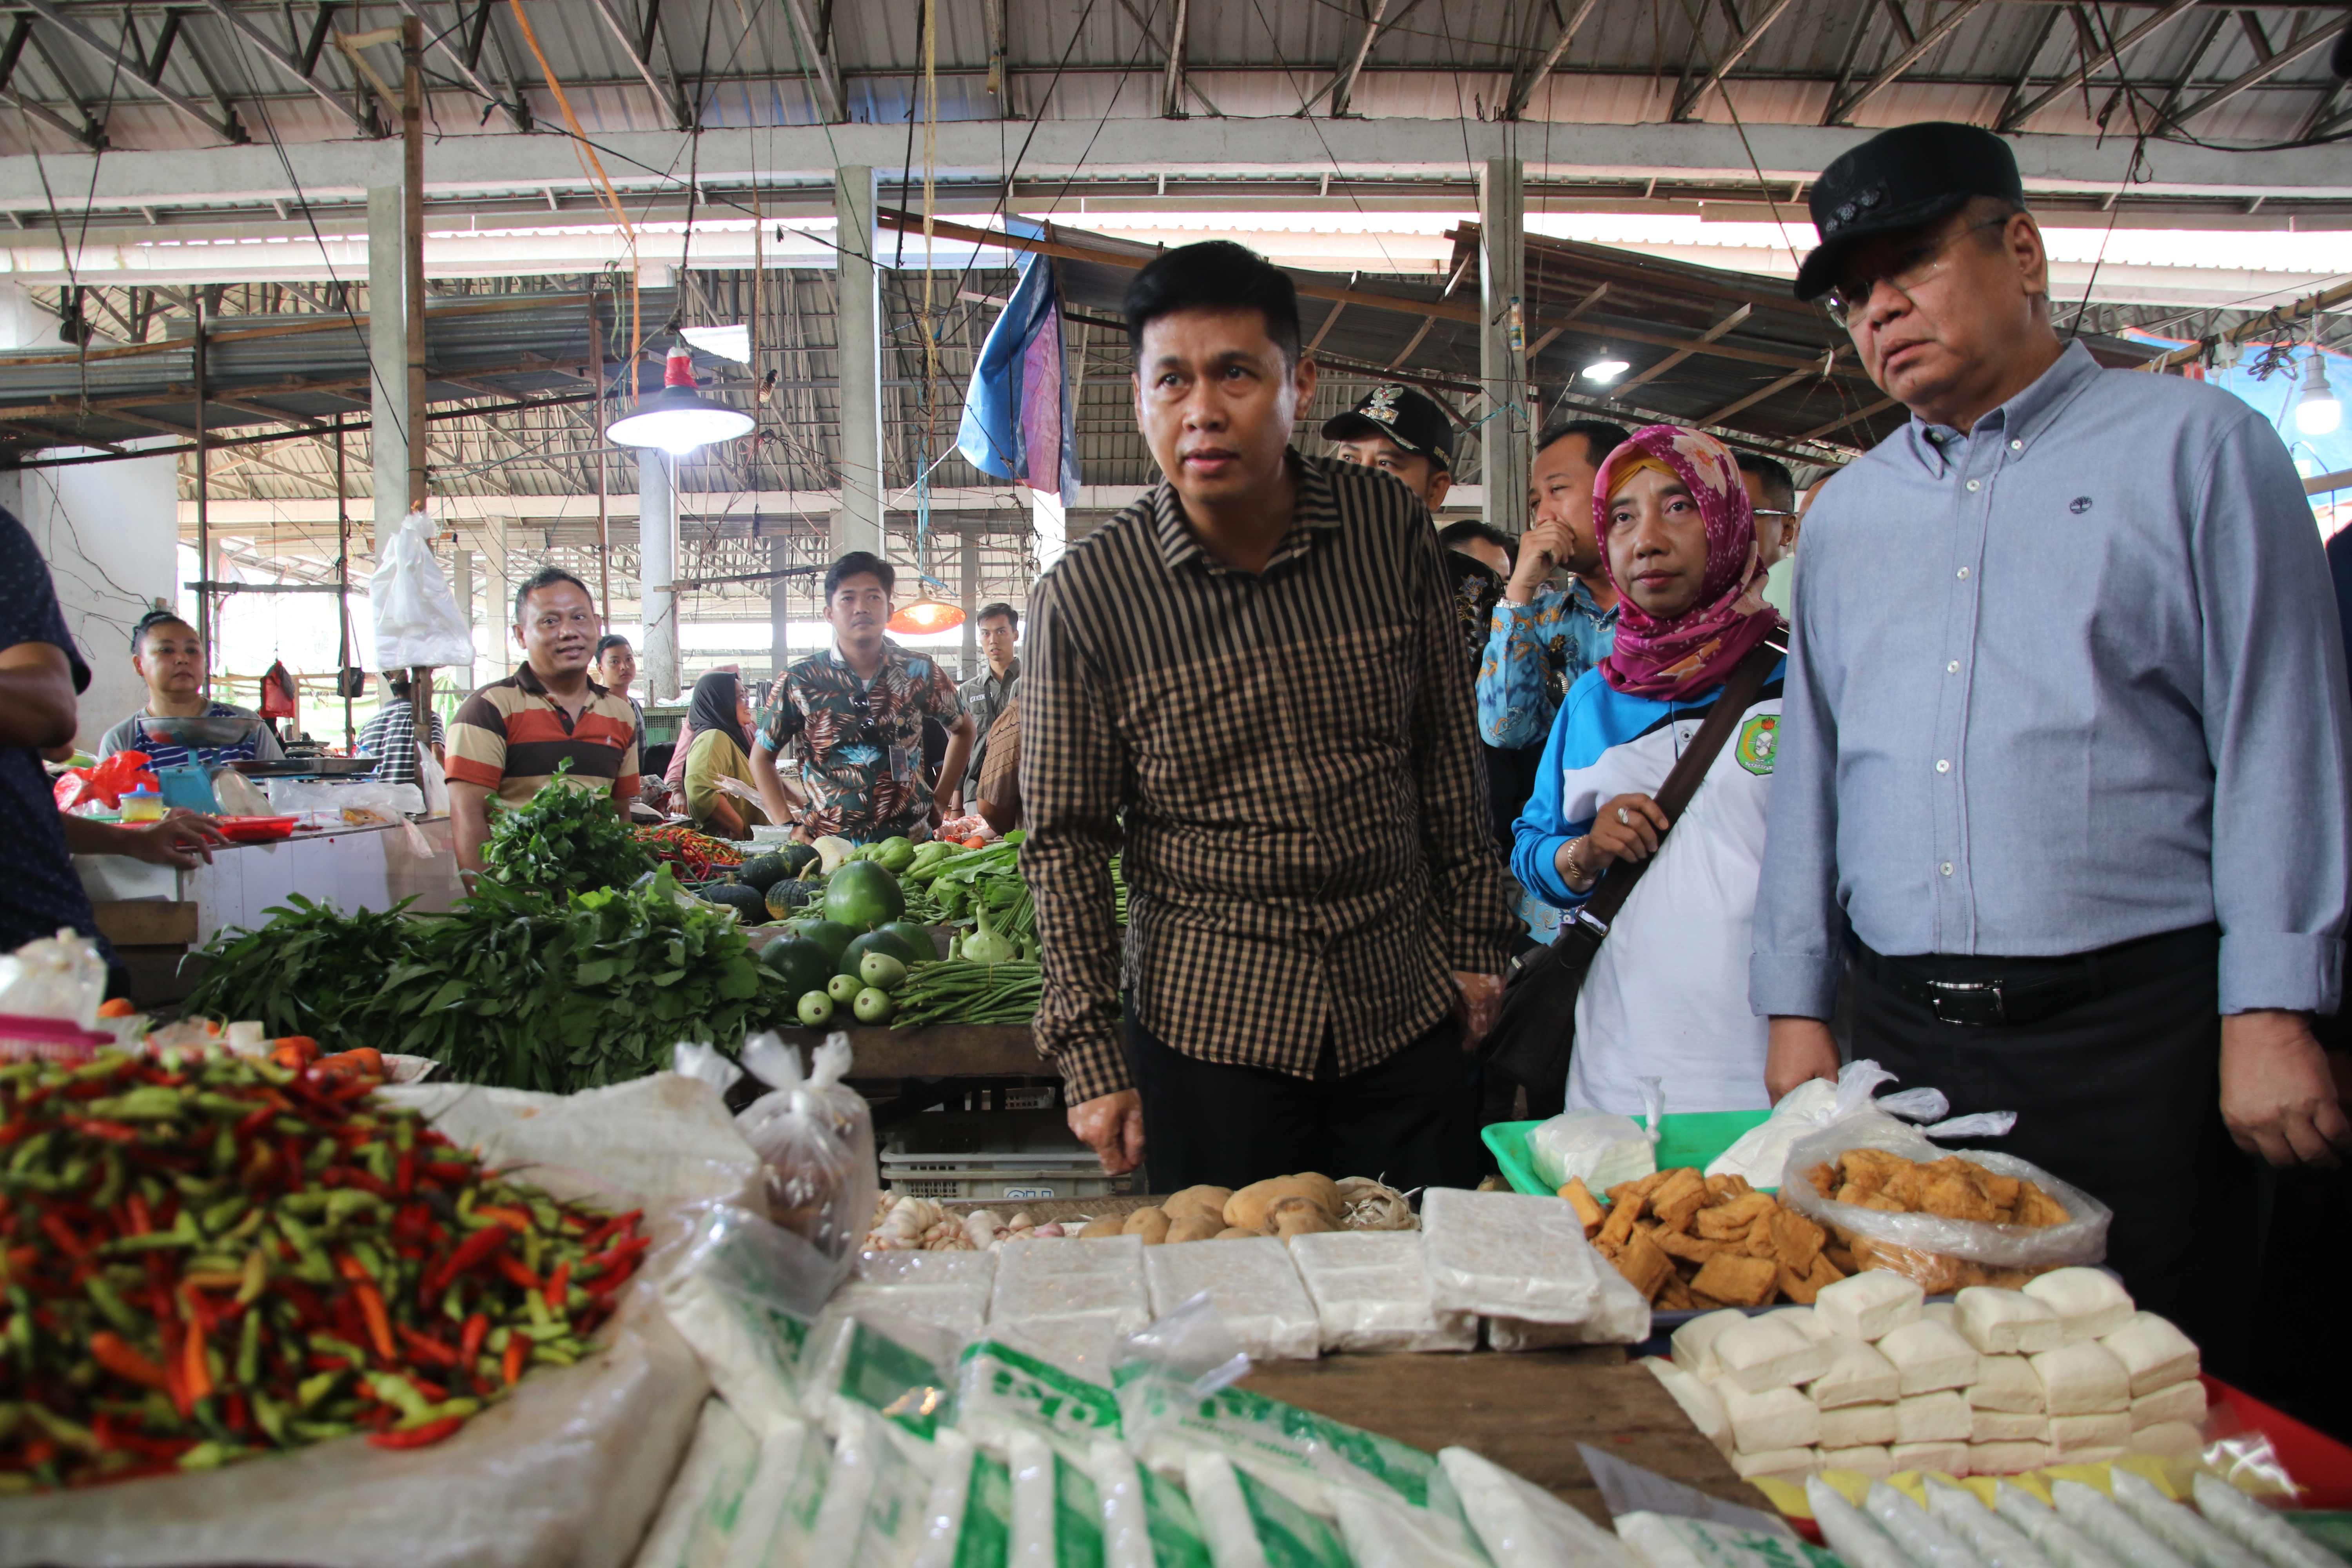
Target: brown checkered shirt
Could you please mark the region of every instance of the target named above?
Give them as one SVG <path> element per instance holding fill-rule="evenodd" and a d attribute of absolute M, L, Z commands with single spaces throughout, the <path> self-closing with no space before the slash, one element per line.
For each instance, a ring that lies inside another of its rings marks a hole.
<path fill-rule="evenodd" d="M 1230 569 L 1199 542 L 1166 482 L 1074 545 L 1038 584 L 1022 687 L 1023 794 L 1030 829 L 1021 860 L 1035 898 L 1045 976 L 1035 1038 L 1056 1059 L 1073 1103 L 1129 1087 L 1119 1026 L 1122 985 L 1150 1033 L 1189 1056 L 1310 1077 L 1328 1035 L 1342 1075 L 1373 1066 L 1426 1032 L 1454 1003 L 1451 972 L 1499 973 L 1507 956 L 1507 874 L 1481 827 L 1484 793 L 1466 661 L 1433 529 L 1423 505 L 1394 479 L 1370 469 L 1299 457 L 1295 521 L 1262 575 Z M 1108 863 L 1120 853 L 1130 910 L 1122 973 Z"/>

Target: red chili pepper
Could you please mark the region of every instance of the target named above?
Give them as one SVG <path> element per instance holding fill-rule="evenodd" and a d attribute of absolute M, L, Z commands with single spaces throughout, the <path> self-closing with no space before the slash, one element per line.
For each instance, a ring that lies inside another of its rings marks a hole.
<path fill-rule="evenodd" d="M 387 1431 L 372 1434 L 367 1440 L 371 1445 L 388 1449 L 411 1449 L 432 1446 L 448 1437 L 464 1425 L 464 1417 L 448 1416 L 404 1431 Z"/>
<path fill-rule="evenodd" d="M 330 1165 L 320 1176 L 320 1184 L 329 1187 L 349 1187 L 368 1192 L 389 1202 L 394 1200 L 396 1195 L 392 1185 L 374 1176 L 372 1173 L 349 1165 Z"/>
<path fill-rule="evenodd" d="M 404 1201 L 414 1195 L 418 1163 L 413 1149 L 399 1151 L 396 1161 L 394 1185 L 399 1197 Z"/>
<path fill-rule="evenodd" d="M 455 1367 L 462 1364 L 459 1352 L 442 1342 L 404 1325 L 394 1325 L 394 1331 L 401 1342 L 406 1346 L 413 1357 L 440 1365 Z"/>
<path fill-rule="evenodd" d="M 251 1430 L 247 1398 L 243 1391 L 232 1392 L 226 1397 L 223 1422 L 234 1435 L 246 1436 Z"/>
<path fill-rule="evenodd" d="M 15 1143 L 31 1131 L 35 1124 L 30 1118 L 21 1116 L 4 1123 L 0 1123 L 0 1147 Z"/>
<path fill-rule="evenodd" d="M 307 1358 L 307 1363 L 313 1372 L 341 1371 L 350 1368 L 352 1363 L 346 1358 L 324 1354 L 313 1353 Z"/>
<path fill-rule="evenodd" d="M 95 1119 L 64 1119 L 67 1125 L 80 1132 L 107 1141 L 121 1143 L 135 1143 L 141 1139 L 137 1128 L 115 1121 Z"/>
<path fill-rule="evenodd" d="M 617 1232 L 634 1226 L 642 1216 L 642 1209 L 614 1215 L 596 1226 L 581 1238 L 582 1250 L 593 1254 L 606 1240 Z"/>
<path fill-rule="evenodd" d="M 205 1335 L 202 1325 L 192 1325 L 183 1342 L 181 1382 L 191 1402 L 209 1396 L 215 1390 L 205 1352 L 206 1346 Z"/>
<path fill-rule="evenodd" d="M 509 1253 L 499 1253 L 494 1260 L 494 1267 L 505 1278 L 524 1290 L 539 1290 L 544 1287 L 541 1279 L 520 1261 Z"/>
<path fill-rule="evenodd" d="M 42 1214 L 38 1223 L 41 1229 L 70 1258 L 79 1258 L 91 1250 L 91 1245 L 77 1235 L 62 1216 L 54 1212 Z"/>
<path fill-rule="evenodd" d="M 446 1385 L 425 1376 L 412 1368 L 405 1374 L 408 1382 L 427 1400 L 434 1403 L 445 1402 L 449 1396 L 449 1391 Z"/>
<path fill-rule="evenodd" d="M 265 1104 L 247 1115 L 237 1122 L 235 1135 L 240 1142 L 249 1141 L 261 1131 L 278 1113 L 275 1106 Z"/>
<path fill-rule="evenodd" d="M 284 1168 L 288 1192 L 292 1193 L 303 1192 L 305 1185 L 302 1163 L 302 1152 L 298 1142 L 289 1136 L 282 1146 L 281 1163 Z"/>
<path fill-rule="evenodd" d="M 544 1292 L 544 1300 L 550 1308 L 560 1310 L 564 1306 L 570 1280 L 571 1264 L 567 1259 L 559 1262 L 547 1281 Z"/>
<path fill-rule="evenodd" d="M 103 1369 L 140 1386 L 168 1391 L 170 1386 L 164 1367 L 151 1360 L 121 1336 L 110 1330 L 101 1330 L 90 1334 L 89 1344 L 92 1356 Z"/>
<path fill-rule="evenodd" d="M 280 1274 L 271 1279 L 269 1287 L 294 1306 L 306 1331 L 325 1325 L 330 1316 L 323 1300 L 307 1285 Z"/>
<path fill-rule="evenodd" d="M 463 1325 L 458 1351 L 460 1364 L 469 1372 L 475 1368 L 490 1325 L 488 1316 L 478 1311 L 469 1315 Z"/>
<path fill-rule="evenodd" d="M 520 1382 L 530 1342 L 523 1335 L 515 1332 L 509 1339 L 502 1357 L 501 1371 L 504 1383 L 509 1387 Z"/>
<path fill-rule="evenodd" d="M 459 1162 L 443 1161 L 430 1161 L 421 1166 L 422 1174 L 435 1181 L 452 1185 L 462 1184 L 473 1177 L 472 1168 Z"/>

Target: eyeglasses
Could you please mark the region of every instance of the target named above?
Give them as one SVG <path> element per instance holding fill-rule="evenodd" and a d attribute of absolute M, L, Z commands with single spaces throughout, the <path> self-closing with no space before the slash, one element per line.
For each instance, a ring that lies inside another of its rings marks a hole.
<path fill-rule="evenodd" d="M 1944 253 L 1958 240 L 1985 229 L 2006 226 L 2007 216 L 1970 226 L 1937 240 L 1907 247 L 1874 272 L 1839 281 L 1822 298 L 1825 310 L 1842 328 L 1852 329 L 1853 316 L 1864 307 L 1882 280 L 1906 296 L 1945 270 L 1949 263 Z"/>

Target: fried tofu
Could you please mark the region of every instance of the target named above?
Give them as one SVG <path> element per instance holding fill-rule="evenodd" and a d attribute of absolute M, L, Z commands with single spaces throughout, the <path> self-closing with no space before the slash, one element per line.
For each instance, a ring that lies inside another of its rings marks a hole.
<path fill-rule="evenodd" d="M 1769 1259 L 1724 1252 L 1707 1260 L 1690 1285 L 1695 1296 L 1703 1294 L 1727 1306 L 1759 1307 L 1770 1300 L 1779 1285 L 1779 1267 Z"/>
<path fill-rule="evenodd" d="M 1635 1224 L 1645 1213 L 1645 1197 L 1631 1193 L 1616 1197 L 1619 1189 L 1612 1189 L 1613 1205 L 1594 1240 L 1596 1246 L 1622 1247 L 1633 1234 Z"/>
<path fill-rule="evenodd" d="M 1778 1266 L 1777 1282 L 1780 1292 L 1790 1300 L 1806 1306 L 1811 1306 L 1816 1299 L 1820 1288 L 1812 1283 L 1809 1277 L 1796 1274 L 1785 1263 Z"/>
<path fill-rule="evenodd" d="M 1605 1222 L 1606 1213 L 1580 1177 L 1573 1177 L 1559 1190 L 1559 1195 L 1574 1208 L 1589 1239 L 1600 1230 Z"/>
<path fill-rule="evenodd" d="M 1973 1179 L 1973 1166 L 1965 1170 L 1948 1170 L 1936 1174 L 1924 1183 L 1917 1203 L 1918 1210 L 1946 1218 L 1991 1224 L 1997 1217 L 1996 1206 L 1980 1184 Z"/>
<path fill-rule="evenodd" d="M 1612 1205 L 1622 1205 L 1633 1197 L 1646 1197 L 1659 1186 L 1673 1173 L 1669 1171 L 1656 1171 L 1646 1176 L 1615 1185 L 1606 1190 L 1606 1194 Z"/>
<path fill-rule="evenodd" d="M 1661 1228 L 1652 1238 L 1654 1244 L 1670 1256 L 1701 1265 L 1725 1247 L 1724 1243 Z"/>
<path fill-rule="evenodd" d="M 1695 1302 L 1687 1282 L 1677 1275 L 1665 1279 L 1653 1303 L 1655 1308 L 1662 1310 L 1686 1310 L 1694 1308 Z"/>
<path fill-rule="evenodd" d="M 2071 1216 L 2063 1206 L 2031 1181 L 2021 1181 L 2016 1209 L 2016 1224 L 2039 1228 L 2067 1223 Z"/>
<path fill-rule="evenodd" d="M 1675 1169 L 1647 1197 L 1648 1208 L 1666 1228 L 1678 1231 L 1686 1229 L 1710 1195 L 1698 1171 L 1691 1166 Z"/>
<path fill-rule="evenodd" d="M 1830 1197 L 1839 1184 L 1836 1174 L 1832 1165 L 1826 1162 L 1818 1164 L 1804 1173 L 1804 1179 L 1824 1198 Z"/>
<path fill-rule="evenodd" d="M 1712 1201 L 1724 1202 L 1747 1195 L 1754 1190 L 1746 1178 L 1736 1173 L 1705 1176 L 1704 1181 Z"/>
<path fill-rule="evenodd" d="M 1810 1275 L 1813 1262 L 1828 1239 L 1824 1229 L 1808 1217 L 1785 1206 L 1776 1205 L 1769 1216 L 1773 1256 L 1780 1266 L 1801 1279 Z"/>
<path fill-rule="evenodd" d="M 1648 1236 L 1637 1233 L 1622 1250 L 1614 1264 L 1622 1276 L 1648 1299 L 1654 1299 L 1666 1280 L 1675 1277 L 1673 1261 Z"/>
<path fill-rule="evenodd" d="M 1708 1239 L 1729 1240 L 1745 1237 L 1759 1218 L 1767 1215 L 1776 1206 L 1773 1199 L 1766 1194 L 1751 1194 L 1714 1207 L 1698 1210 L 1694 1227 L 1698 1235 Z"/>

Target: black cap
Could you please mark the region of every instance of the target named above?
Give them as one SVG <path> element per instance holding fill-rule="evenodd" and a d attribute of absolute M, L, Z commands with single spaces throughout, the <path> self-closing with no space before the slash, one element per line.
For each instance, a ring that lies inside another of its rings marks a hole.
<path fill-rule="evenodd" d="M 2001 137 L 1976 126 L 1932 121 L 1887 130 L 1842 154 L 1824 170 L 1807 196 L 1810 211 L 1822 242 L 1802 262 L 1793 290 L 1799 300 L 1811 300 L 1829 289 L 1845 250 L 1863 237 L 1916 227 L 1943 217 L 1979 195 L 2001 197 L 2021 207 L 2025 201 L 2013 154 Z"/>
<path fill-rule="evenodd" d="M 1398 384 L 1378 384 L 1349 411 L 1334 416 L 1321 428 L 1324 438 L 1342 441 L 1370 435 L 1384 437 L 1408 454 L 1423 456 L 1450 472 L 1454 443 L 1452 422 L 1437 402 L 1420 392 Z"/>

